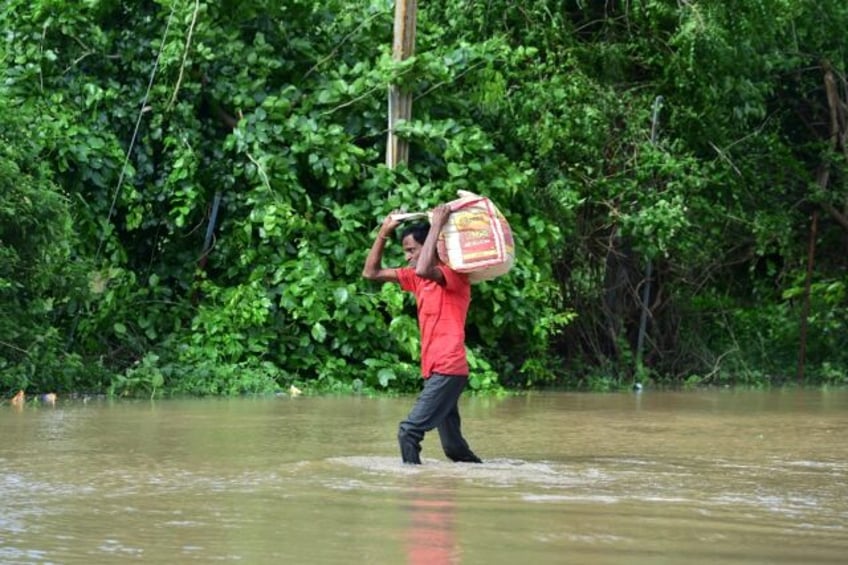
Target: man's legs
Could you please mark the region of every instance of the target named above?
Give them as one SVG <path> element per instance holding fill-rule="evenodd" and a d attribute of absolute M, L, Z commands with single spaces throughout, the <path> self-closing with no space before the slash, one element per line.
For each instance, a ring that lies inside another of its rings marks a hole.
<path fill-rule="evenodd" d="M 403 463 L 420 463 L 420 444 L 426 432 L 438 427 L 443 446 L 448 456 L 455 460 L 467 460 L 468 454 L 476 458 L 470 451 L 460 433 L 457 401 L 467 382 L 466 377 L 448 376 L 433 373 L 431 377 L 425 380 L 424 389 L 406 419 L 400 423 L 398 437 Z M 449 423 L 443 435 L 442 427 L 447 420 Z M 449 454 L 445 442 L 446 438 L 451 449 Z M 453 455 L 459 455 L 460 459 L 454 459 Z"/>
<path fill-rule="evenodd" d="M 463 436 L 461 432 L 461 421 L 457 405 L 455 402 L 453 408 L 438 427 L 439 434 L 444 453 L 450 459 L 455 462 L 465 462 L 482 463 L 482 461 L 472 452 Z"/>

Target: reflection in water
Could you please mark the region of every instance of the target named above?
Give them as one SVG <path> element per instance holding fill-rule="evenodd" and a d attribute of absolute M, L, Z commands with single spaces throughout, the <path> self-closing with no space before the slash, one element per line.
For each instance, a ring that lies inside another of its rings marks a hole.
<path fill-rule="evenodd" d="M 447 489 L 423 488 L 414 488 L 410 494 L 412 500 L 404 505 L 408 522 L 405 538 L 407 558 L 407 564 L 414 565 L 455 564 L 460 562 L 460 556 L 455 529 L 455 508 L 454 493 Z"/>

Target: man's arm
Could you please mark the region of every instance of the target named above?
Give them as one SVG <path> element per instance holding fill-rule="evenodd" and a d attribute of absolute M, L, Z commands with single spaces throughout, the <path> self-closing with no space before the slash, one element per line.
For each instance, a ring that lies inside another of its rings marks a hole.
<path fill-rule="evenodd" d="M 367 256 L 364 267 L 362 272 L 362 276 L 367 279 L 382 282 L 399 282 L 396 269 L 387 269 L 382 267 L 382 257 L 386 242 L 392 235 L 399 222 L 392 218 L 393 214 L 389 214 L 384 220 Z"/>
<path fill-rule="evenodd" d="M 437 247 L 439 235 L 447 220 L 451 212 L 449 205 L 441 205 L 433 209 L 430 224 L 430 228 L 426 239 L 422 247 L 416 266 L 416 274 L 423 278 L 435 281 L 442 287 L 447 283 L 444 274 L 438 267 L 440 262 L 438 258 Z"/>

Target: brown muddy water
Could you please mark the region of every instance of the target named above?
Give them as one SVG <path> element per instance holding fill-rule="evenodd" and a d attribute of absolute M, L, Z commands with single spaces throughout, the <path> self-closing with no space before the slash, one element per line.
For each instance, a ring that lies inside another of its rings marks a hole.
<path fill-rule="evenodd" d="M 483 465 L 452 464 L 443 459 L 435 432 L 425 438 L 422 467 L 402 466 L 396 451 L 396 424 L 410 408 L 413 398 L 270 398 L 118 402 L 98 401 L 0 407 L 0 563 L 110 563 L 136 561 L 156 563 L 433 564 L 499 564 L 594 563 L 661 564 L 848 563 L 848 391 L 648 392 L 637 394 L 586 394 L 550 393 L 504 398 L 463 398 L 463 429 L 473 449 L 486 461 Z"/>

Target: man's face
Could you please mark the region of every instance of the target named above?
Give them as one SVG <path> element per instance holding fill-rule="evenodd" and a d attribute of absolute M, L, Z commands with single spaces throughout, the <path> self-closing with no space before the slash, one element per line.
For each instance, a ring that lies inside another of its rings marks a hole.
<path fill-rule="evenodd" d="M 415 268 L 417 263 L 420 252 L 423 246 L 415 240 L 411 233 L 402 239 L 402 245 L 407 263 L 411 268 Z"/>

